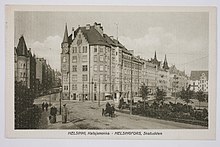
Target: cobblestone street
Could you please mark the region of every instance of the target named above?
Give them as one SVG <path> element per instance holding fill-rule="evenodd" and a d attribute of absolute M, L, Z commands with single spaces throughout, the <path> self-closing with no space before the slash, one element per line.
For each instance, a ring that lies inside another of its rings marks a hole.
<path fill-rule="evenodd" d="M 102 116 L 101 113 L 102 108 L 105 108 L 106 101 L 102 101 L 100 107 L 98 107 L 98 103 L 97 102 L 93 102 L 85 101 L 87 102 L 69 101 L 62 101 L 62 104 L 67 104 L 67 106 L 69 110 L 68 122 L 66 124 L 62 124 L 62 119 L 61 114 L 60 116 L 58 111 L 57 119 L 57 122 L 54 124 L 50 124 L 49 121 L 49 111 L 47 112 L 43 112 L 41 122 L 42 128 L 55 129 L 205 129 L 206 127 L 201 126 L 182 123 L 157 119 L 152 118 L 126 114 L 124 113 L 116 112 L 116 117 L 113 118 Z M 59 112 L 59 102 L 60 101 L 52 101 L 52 103 L 56 106 Z M 42 98 L 38 98 L 35 103 L 37 104 L 41 104 L 41 102 Z"/>

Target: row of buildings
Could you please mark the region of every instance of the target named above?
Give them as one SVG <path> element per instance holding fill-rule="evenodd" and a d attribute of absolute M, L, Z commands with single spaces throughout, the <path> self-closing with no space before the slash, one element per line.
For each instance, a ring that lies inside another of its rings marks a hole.
<path fill-rule="evenodd" d="M 19 39 L 18 45 L 14 49 L 14 74 L 15 82 L 20 82 L 27 87 L 34 93 L 37 95 L 40 95 L 48 93 L 52 88 L 61 86 L 61 73 L 51 68 L 44 58 L 37 58 L 34 53 L 33 55 L 30 48 L 28 49 L 23 36 L 22 35 Z"/>
<path fill-rule="evenodd" d="M 87 24 L 86 26 L 81 27 L 79 26 L 76 30 L 72 27 L 72 33 L 68 35 L 67 24 L 65 27 L 64 36 L 61 45 L 61 67 L 63 91 L 62 89 L 63 99 L 78 100 L 103 100 L 110 96 L 117 100 L 121 97 L 128 97 L 132 94 L 134 96 L 139 96 L 141 84 L 144 84 L 148 86 L 152 95 L 155 94 L 157 87 L 166 91 L 168 96 L 172 94 L 172 93 L 177 92 L 187 87 L 190 83 L 190 79 L 184 72 L 177 69 L 174 65 L 169 67 L 166 55 L 163 62 L 158 60 L 156 52 L 155 53 L 154 58 L 147 60 L 135 55 L 133 50 L 129 50 L 116 39 L 104 33 L 103 26 L 99 23 L 94 23 L 94 25 Z"/>

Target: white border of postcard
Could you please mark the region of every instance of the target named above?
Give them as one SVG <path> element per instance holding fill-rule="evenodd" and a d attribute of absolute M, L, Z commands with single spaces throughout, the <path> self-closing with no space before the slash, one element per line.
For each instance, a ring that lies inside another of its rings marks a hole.
<path fill-rule="evenodd" d="M 179 140 L 184 139 L 191 140 L 198 139 L 207 140 L 211 140 L 215 139 L 216 135 L 216 93 L 217 77 L 216 79 L 217 66 L 216 59 L 217 61 L 216 48 L 217 50 L 216 29 L 216 7 L 194 7 L 190 6 L 184 7 L 157 7 L 135 6 L 58 6 L 36 5 L 6 5 L 5 8 L 6 21 L 5 25 L 6 47 L 5 46 L 6 62 L 5 76 L 6 81 L 5 84 L 6 116 L 5 121 L 6 119 L 6 137 L 11 138 L 67 138 L 71 139 L 75 138 L 100 139 L 175 139 Z M 208 102 L 209 116 L 209 124 L 208 129 L 162 129 L 140 130 L 14 130 L 14 71 L 14 31 L 14 11 L 48 11 L 53 12 L 58 11 L 79 12 L 98 11 L 111 12 L 115 11 L 122 12 L 209 12 L 209 98 Z M 136 135 L 133 133 L 130 135 L 115 135 L 113 134 L 118 131 L 125 132 L 141 132 L 149 135 Z M 86 135 L 71 135 L 71 132 L 86 132 Z M 88 132 L 95 132 L 96 135 L 88 135 Z M 103 134 L 98 136 L 97 133 Z M 161 134 L 159 135 L 151 135 L 153 134 Z"/>

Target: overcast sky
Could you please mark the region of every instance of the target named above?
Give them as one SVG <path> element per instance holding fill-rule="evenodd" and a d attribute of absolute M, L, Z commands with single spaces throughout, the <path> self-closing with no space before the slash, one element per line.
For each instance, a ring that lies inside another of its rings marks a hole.
<path fill-rule="evenodd" d="M 106 12 L 102 13 L 98 12 L 20 12 L 15 12 L 15 45 L 16 47 L 20 36 L 23 34 L 27 45 L 38 57 L 43 57 L 47 59 L 52 68 L 60 70 L 60 61 L 61 43 L 64 31 L 65 23 L 67 23 L 69 33 L 70 35 L 72 26 L 76 29 L 79 25 L 84 26 L 89 23 L 100 22 L 104 28 L 104 32 L 110 36 L 113 35 L 116 39 L 117 31 L 116 23 L 118 26 L 118 37 L 120 42 L 122 42 L 125 47 L 130 50 L 134 50 L 135 55 L 139 55 L 143 58 L 148 59 L 153 58 L 155 50 L 157 53 L 157 58 L 163 62 L 165 54 L 167 55 L 168 64 L 171 65 L 175 64 L 180 70 L 186 70 L 187 74 L 192 70 L 208 70 L 208 27 L 209 22 L 208 13 L 195 12 L 193 13 L 159 12 L 135 12 L 112 12 L 114 13 Z"/>

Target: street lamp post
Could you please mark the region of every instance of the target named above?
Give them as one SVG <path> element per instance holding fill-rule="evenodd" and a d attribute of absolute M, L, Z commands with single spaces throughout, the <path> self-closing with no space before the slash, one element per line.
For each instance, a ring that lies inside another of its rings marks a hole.
<path fill-rule="evenodd" d="M 59 113 L 61 116 L 61 98 L 62 100 L 61 96 L 62 92 L 62 87 L 60 87 L 60 97 L 59 101 L 60 105 L 60 107 L 59 111 L 60 109 Z"/>
<path fill-rule="evenodd" d="M 132 115 L 132 101 L 133 97 L 132 90 L 132 85 L 133 83 L 132 78 L 133 74 L 132 76 L 133 72 L 132 70 L 133 66 L 132 68 L 133 64 L 132 61 L 133 63 L 133 57 L 131 57 L 131 87 L 130 100 L 130 115 Z"/>
<path fill-rule="evenodd" d="M 99 93 L 98 104 L 99 108 L 100 106 L 100 93 L 101 95 L 100 90 L 100 85 L 101 87 L 100 80 L 100 75 L 99 77 Z"/>
<path fill-rule="evenodd" d="M 92 95 L 91 99 L 92 97 L 92 103 L 94 101 L 93 94 L 93 86 L 94 82 L 93 81 L 93 77 L 92 79 L 92 84 L 91 82 L 92 86 Z"/>

